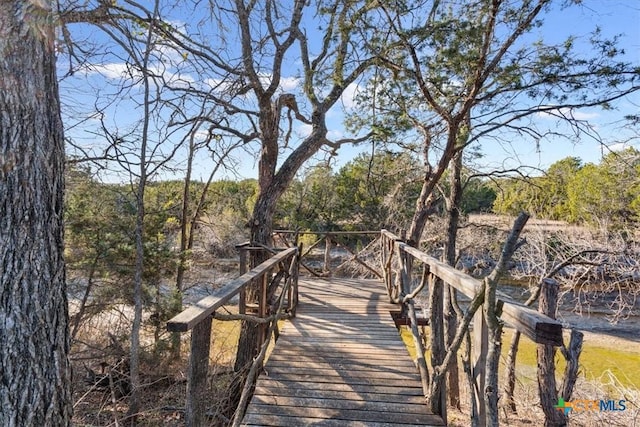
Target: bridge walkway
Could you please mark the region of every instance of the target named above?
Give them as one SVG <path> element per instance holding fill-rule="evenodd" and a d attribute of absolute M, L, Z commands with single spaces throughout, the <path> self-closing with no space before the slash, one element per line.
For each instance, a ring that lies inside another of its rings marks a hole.
<path fill-rule="evenodd" d="M 286 323 L 260 377 L 242 425 L 253 426 L 443 426 L 441 417 L 429 413 L 424 399 L 418 372 L 400 337 L 390 313 L 398 307 L 389 303 L 384 284 L 378 280 L 348 279 L 299 279 L 300 300 L 295 319 Z"/>

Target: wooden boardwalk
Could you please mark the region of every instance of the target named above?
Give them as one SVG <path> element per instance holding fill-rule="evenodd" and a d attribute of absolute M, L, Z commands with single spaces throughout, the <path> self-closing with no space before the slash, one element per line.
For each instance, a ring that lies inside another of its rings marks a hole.
<path fill-rule="evenodd" d="M 261 376 L 258 380 L 254 396 L 248 408 L 243 425 L 259 426 L 442 426 L 442 418 L 429 413 L 425 404 L 419 376 L 388 312 L 397 307 L 390 304 L 383 284 L 376 280 L 335 279 L 300 279 L 300 302 L 295 319 L 286 324 Z"/>

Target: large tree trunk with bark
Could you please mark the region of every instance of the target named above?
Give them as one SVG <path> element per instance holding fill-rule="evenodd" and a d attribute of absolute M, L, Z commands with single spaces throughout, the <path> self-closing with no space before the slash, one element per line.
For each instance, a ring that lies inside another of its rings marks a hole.
<path fill-rule="evenodd" d="M 270 192 L 262 192 L 259 196 L 254 209 L 251 226 L 251 240 L 252 244 L 258 244 L 270 247 L 272 242 L 273 216 L 278 198 L 278 195 Z M 244 321 L 242 324 L 235 364 L 235 372 L 241 372 L 249 368 L 254 358 L 259 353 L 259 330 L 254 323 Z M 251 253 L 250 262 L 251 269 L 270 257 L 266 251 L 256 251 Z M 255 284 L 246 288 L 246 296 L 247 302 L 257 302 L 259 295 L 260 287 Z"/>
<path fill-rule="evenodd" d="M 70 382 L 68 319 L 63 250 L 63 214 L 64 146 L 55 67 L 53 16 L 48 2 L 4 1 L 0 3 L 0 338 L 2 345 L 0 352 L 0 426 L 57 426 L 70 425 L 72 412 Z"/>
<path fill-rule="evenodd" d="M 462 147 L 458 147 L 457 142 L 459 138 L 460 123 L 451 123 L 449 126 L 446 146 L 441 156 L 438 161 L 435 169 L 432 168 L 428 158 L 429 152 L 432 148 L 431 136 L 427 136 L 423 142 L 424 162 L 424 179 L 422 185 L 421 192 L 416 201 L 416 205 L 409 229 L 408 236 L 408 242 L 411 246 L 418 247 L 427 221 L 430 215 L 434 212 L 438 199 L 435 194 L 434 191 L 444 172 L 455 155 Z"/>
<path fill-rule="evenodd" d="M 444 261 L 455 268 L 456 262 L 456 247 L 457 237 L 460 215 L 460 207 L 462 196 L 462 185 L 461 181 L 462 161 L 462 151 L 458 151 L 452 160 L 450 166 L 449 184 L 450 191 L 447 203 L 447 238 L 445 244 L 444 257 Z M 444 328 L 446 336 L 446 345 L 448 349 L 454 339 L 458 323 L 457 314 L 454 307 L 457 302 L 457 297 L 455 288 L 446 284 L 444 298 Z M 448 392 L 449 404 L 453 407 L 460 409 L 459 374 L 457 359 L 452 363 L 447 373 Z"/>

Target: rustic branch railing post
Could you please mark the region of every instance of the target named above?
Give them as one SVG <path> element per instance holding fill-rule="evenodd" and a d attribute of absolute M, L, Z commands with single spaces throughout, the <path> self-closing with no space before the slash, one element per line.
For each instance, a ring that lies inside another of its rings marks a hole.
<path fill-rule="evenodd" d="M 247 272 L 248 268 L 248 253 L 246 248 L 250 243 L 245 243 L 235 246 L 239 253 L 239 274 L 242 275 Z M 238 310 L 240 314 L 246 314 L 246 292 L 244 288 L 239 292 L 238 303 Z"/>
<path fill-rule="evenodd" d="M 206 392 L 210 352 L 212 321 L 212 317 L 208 317 L 194 326 L 191 335 L 191 349 L 189 363 L 185 417 L 187 426 L 202 426 L 206 425 Z"/>
<path fill-rule="evenodd" d="M 327 233 L 324 237 L 325 241 L 324 259 L 323 270 L 323 274 L 330 277 L 331 271 L 331 251 L 332 243 L 331 234 Z"/>
<path fill-rule="evenodd" d="M 299 277 L 299 270 L 301 262 L 301 256 L 303 248 L 303 244 L 299 242 L 297 255 L 293 258 L 291 262 L 294 263 L 292 283 L 289 290 L 290 292 L 290 300 L 289 310 L 292 317 L 295 317 L 298 303 L 299 299 L 299 285 L 298 281 Z"/>
<path fill-rule="evenodd" d="M 443 281 L 433 274 L 429 272 L 429 296 L 430 324 L 431 330 L 430 334 L 431 356 L 431 366 L 436 367 L 441 365 L 444 359 L 446 352 L 444 334 L 444 300 Z M 446 376 L 442 375 L 438 381 L 431 386 L 436 390 L 434 398 L 431 403 L 431 410 L 436 414 L 441 416 L 446 424 Z"/>
<path fill-rule="evenodd" d="M 263 318 L 267 318 L 268 304 L 267 295 L 268 293 L 269 279 L 271 275 L 271 268 L 261 277 L 261 283 L 259 300 L 258 313 L 258 317 Z M 260 338 L 258 346 L 260 348 L 266 340 L 266 335 L 268 328 L 268 324 L 260 324 L 258 327 L 260 331 Z"/>
<path fill-rule="evenodd" d="M 473 360 L 472 364 L 473 376 L 476 382 L 477 386 L 475 390 L 475 398 L 478 411 L 478 421 L 477 426 L 482 427 L 486 426 L 486 417 L 485 396 L 484 392 L 485 386 L 485 371 L 488 349 L 488 329 L 482 306 L 475 314 L 473 318 L 472 341 L 472 354 Z"/>
<path fill-rule="evenodd" d="M 382 260 L 385 282 L 392 302 L 402 301 L 401 295 L 407 290 L 402 283 L 407 283 L 407 263 L 403 257 L 410 256 L 423 263 L 435 277 L 472 299 L 473 310 L 465 312 L 465 320 L 458 327 L 466 328 L 473 321 L 473 357 L 471 369 L 476 382 L 475 397 L 479 414 L 472 421 L 474 425 L 486 426 L 487 416 L 485 405 L 485 369 L 489 347 L 488 338 L 488 329 L 483 310 L 480 305 L 484 295 L 484 283 L 434 258 L 423 252 L 404 243 L 397 237 L 386 230 L 382 230 Z M 498 293 L 497 307 L 501 307 L 500 318 L 536 343 L 557 346 L 562 346 L 562 325 L 553 319 Z M 435 414 L 440 410 L 446 417 L 446 396 L 431 384 L 433 403 L 440 397 L 442 403 L 431 408 Z M 399 258 L 400 270 L 397 274 L 406 277 L 394 280 L 392 286 L 388 280 L 393 273 L 390 260 L 396 253 Z M 455 354 L 447 354 L 440 367 L 432 369 L 432 379 L 441 376 Z M 460 329 L 456 334 L 454 347 L 459 348 L 465 329 Z M 434 320 L 431 319 L 432 335 L 440 334 L 433 327 Z M 432 359 L 432 363 L 437 363 L 437 359 Z M 432 289 L 438 287 L 431 284 Z M 432 352 L 439 351 L 436 347 Z M 444 386 L 442 391 L 447 392 Z M 436 295 L 439 301 L 440 296 Z"/>
<path fill-rule="evenodd" d="M 556 350 L 552 345 L 544 344 L 538 344 L 537 349 L 538 382 L 540 401 L 545 417 L 545 426 L 558 426 L 566 424 L 566 418 L 563 411 L 558 411 L 554 406 L 558 400 L 558 395 L 556 386 L 555 369 L 555 356 Z M 541 286 L 542 286 L 538 304 L 538 308 L 541 313 L 555 319 L 559 287 L 558 283 L 552 279 L 547 279 L 542 281 Z"/>
<path fill-rule="evenodd" d="M 391 303 L 395 302 L 394 287 L 394 278 L 392 264 L 395 251 L 395 236 L 383 229 L 380 236 L 381 258 L 380 257 L 381 265 L 383 280 Z"/>

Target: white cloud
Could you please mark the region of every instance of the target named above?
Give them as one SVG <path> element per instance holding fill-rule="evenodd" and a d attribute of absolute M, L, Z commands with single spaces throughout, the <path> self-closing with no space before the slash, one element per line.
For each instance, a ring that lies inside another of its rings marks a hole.
<path fill-rule="evenodd" d="M 289 92 L 292 91 L 300 86 L 300 81 L 301 79 L 294 77 L 285 77 L 281 79 L 280 84 L 280 89 L 285 92 Z"/>
<path fill-rule="evenodd" d="M 117 79 L 139 77 L 140 75 L 139 71 L 125 63 L 107 63 L 105 64 L 88 64 L 80 70 L 87 75 L 99 74 L 110 79 Z"/>
<path fill-rule="evenodd" d="M 609 145 L 607 147 L 610 151 L 614 152 L 618 152 L 626 150 L 626 149 L 631 147 L 631 145 L 627 143 L 621 142 L 622 143 L 617 143 Z"/>
<path fill-rule="evenodd" d="M 340 130 L 329 130 L 327 134 L 327 138 L 334 141 L 337 140 L 344 138 L 344 133 Z"/>
<path fill-rule="evenodd" d="M 355 106 L 355 99 L 359 92 L 359 87 L 357 83 L 350 83 L 344 90 L 342 94 L 341 99 L 342 103 L 346 109 L 353 109 Z"/>
<path fill-rule="evenodd" d="M 201 129 L 195 132 L 194 136 L 194 140 L 199 142 L 203 142 L 207 140 L 210 136 L 210 134 L 209 130 L 205 130 Z"/>
<path fill-rule="evenodd" d="M 571 118 L 577 120 L 582 120 L 586 121 L 595 119 L 600 117 L 600 113 L 582 111 L 570 108 L 563 107 L 561 108 L 552 108 L 546 111 L 541 111 L 535 114 L 538 117 L 547 119 L 564 118 Z M 551 106 L 541 106 L 544 108 L 553 107 Z"/>
<path fill-rule="evenodd" d="M 143 76 L 140 70 L 130 64 L 123 63 L 90 64 L 84 66 L 81 72 L 88 76 L 95 75 L 101 75 L 107 79 L 116 80 L 141 80 Z M 174 87 L 186 88 L 192 86 L 196 81 L 191 75 L 178 72 L 170 71 L 164 64 L 156 63 L 148 67 L 151 77 L 159 77 L 168 84 Z"/>
<path fill-rule="evenodd" d="M 572 116 L 578 120 L 590 120 L 595 119 L 600 117 L 600 113 L 590 112 L 592 113 L 581 111 L 574 111 Z"/>
<path fill-rule="evenodd" d="M 281 77 L 279 84 L 278 91 L 283 92 L 290 92 L 299 87 L 301 82 L 301 78 L 291 77 Z M 272 80 L 272 75 L 264 73 L 259 76 L 260 82 L 262 86 L 266 88 L 271 84 Z"/>
<path fill-rule="evenodd" d="M 297 129 L 296 131 L 298 135 L 302 138 L 304 138 L 310 135 L 312 131 L 312 126 L 308 124 L 301 124 Z"/>

